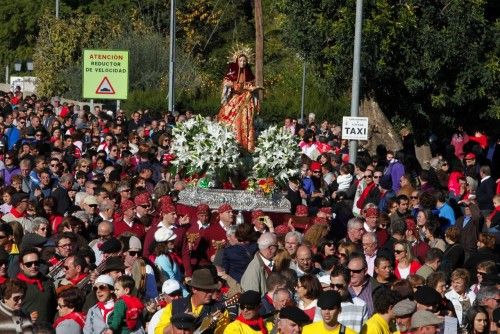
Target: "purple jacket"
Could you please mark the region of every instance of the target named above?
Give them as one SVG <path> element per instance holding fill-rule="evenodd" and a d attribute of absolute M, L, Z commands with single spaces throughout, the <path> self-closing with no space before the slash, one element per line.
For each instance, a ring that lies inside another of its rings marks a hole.
<path fill-rule="evenodd" d="M 5 185 L 10 186 L 12 182 L 12 177 L 16 175 L 19 175 L 21 172 L 19 167 L 13 166 L 15 167 L 10 168 L 4 167 L 6 168 L 2 170 L 3 176 L 4 181 Z"/>
<path fill-rule="evenodd" d="M 401 187 L 400 184 L 400 179 L 405 173 L 404 165 L 399 161 L 397 160 L 393 160 L 386 169 L 384 174 L 387 175 L 391 175 L 392 183 L 392 188 L 395 193 L 398 193 Z"/>

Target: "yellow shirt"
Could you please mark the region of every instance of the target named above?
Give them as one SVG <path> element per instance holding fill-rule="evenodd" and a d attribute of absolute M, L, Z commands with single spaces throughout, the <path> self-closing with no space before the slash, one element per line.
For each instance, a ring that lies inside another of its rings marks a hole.
<path fill-rule="evenodd" d="M 308 325 L 304 326 L 302 330 L 302 334 L 336 334 L 340 333 L 340 324 L 335 328 L 331 330 L 327 329 L 324 324 L 324 320 L 321 320 Z M 356 332 L 350 328 L 346 327 L 345 332 L 345 334 L 356 334 Z"/>
<path fill-rule="evenodd" d="M 224 334 L 262 334 L 261 330 L 256 330 L 249 326 L 243 323 L 238 320 L 235 320 L 227 325 L 223 333 Z M 265 322 L 265 325 L 268 331 L 268 333 L 270 333 L 273 327 L 273 326 L 272 322 Z"/>
<path fill-rule="evenodd" d="M 165 308 L 160 318 L 157 326 L 155 327 L 154 334 L 164 334 L 164 329 L 170 326 L 170 322 L 172 315 L 172 303 L 169 303 Z M 222 334 L 227 324 L 227 319 L 229 319 L 229 315 L 226 309 L 221 318 L 217 323 L 217 325 L 214 331 L 214 334 Z M 204 305 L 200 305 L 195 308 L 191 301 L 191 307 L 193 316 L 197 317 L 200 315 Z"/>
<path fill-rule="evenodd" d="M 380 314 L 376 313 L 373 316 L 367 320 L 363 326 L 361 332 L 361 334 L 390 334 L 391 332 L 389 328 L 389 324 L 386 321 Z"/>

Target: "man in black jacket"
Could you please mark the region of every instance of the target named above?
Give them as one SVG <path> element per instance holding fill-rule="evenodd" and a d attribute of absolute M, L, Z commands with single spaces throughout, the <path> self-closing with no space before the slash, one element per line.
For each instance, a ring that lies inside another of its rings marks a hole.
<path fill-rule="evenodd" d="M 480 175 L 481 179 L 476 191 L 476 195 L 477 201 L 479 208 L 485 217 L 490 213 L 493 208 L 492 200 L 495 194 L 495 180 L 491 176 L 491 171 L 490 167 L 485 165 L 480 167 Z"/>

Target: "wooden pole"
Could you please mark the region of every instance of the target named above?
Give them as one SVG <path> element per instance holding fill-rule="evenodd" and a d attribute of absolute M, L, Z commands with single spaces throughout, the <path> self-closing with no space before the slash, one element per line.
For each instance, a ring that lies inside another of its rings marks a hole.
<path fill-rule="evenodd" d="M 262 0 L 254 0 L 254 9 L 255 31 L 256 44 L 255 57 L 255 74 L 256 86 L 260 87 L 264 87 L 263 70 L 264 46 L 263 31 L 262 8 Z M 259 89 L 259 100 L 262 100 L 263 96 L 263 91 Z"/>

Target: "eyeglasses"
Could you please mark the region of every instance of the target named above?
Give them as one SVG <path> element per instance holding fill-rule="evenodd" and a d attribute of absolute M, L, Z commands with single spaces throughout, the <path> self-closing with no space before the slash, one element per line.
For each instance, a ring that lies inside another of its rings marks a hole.
<path fill-rule="evenodd" d="M 57 306 L 60 308 L 63 308 L 67 306 L 63 304 L 59 304 L 59 302 Z"/>
<path fill-rule="evenodd" d="M 35 137 L 42 137 L 42 134 L 35 134 Z"/>
<path fill-rule="evenodd" d="M 411 199 L 418 199 L 418 196 L 410 196 Z"/>
<path fill-rule="evenodd" d="M 140 205 L 141 207 L 146 209 L 152 207 L 149 205 Z"/>
<path fill-rule="evenodd" d="M 14 159 L 10 156 L 5 156 L 5 159 Z"/>
<path fill-rule="evenodd" d="M 347 254 L 343 253 L 338 253 L 338 256 L 341 257 L 347 257 Z"/>
<path fill-rule="evenodd" d="M 24 298 L 24 295 L 19 295 L 15 296 L 12 296 L 12 300 L 16 303 L 17 303 L 21 302 Z"/>
<path fill-rule="evenodd" d="M 333 290 L 334 288 L 338 289 L 342 289 L 344 288 L 344 284 L 337 284 L 331 283 L 330 286 Z"/>
<path fill-rule="evenodd" d="M 39 230 L 42 231 L 47 231 L 47 227 L 40 227 Z"/>
<path fill-rule="evenodd" d="M 93 287 L 93 291 L 96 292 L 97 290 L 101 291 L 105 291 L 109 290 L 109 287 L 106 285 L 101 285 L 99 286 L 95 286 Z"/>
<path fill-rule="evenodd" d="M 356 274 L 362 273 L 364 270 L 364 268 L 360 268 L 362 269 L 350 269 L 348 270 L 352 273 L 351 274 L 355 273 Z"/>
<path fill-rule="evenodd" d="M 331 247 L 335 244 L 332 242 L 329 242 L 325 243 L 325 246 Z"/>
<path fill-rule="evenodd" d="M 131 257 L 135 257 L 139 255 L 139 251 L 128 251 L 128 252 Z"/>
<path fill-rule="evenodd" d="M 402 252 L 406 252 L 403 250 L 394 250 L 394 253 L 399 254 L 404 253 Z"/>
<path fill-rule="evenodd" d="M 373 178 L 373 176 L 371 175 L 366 175 L 363 177 L 368 178 Z"/>
<path fill-rule="evenodd" d="M 51 164 L 50 167 L 57 167 L 60 165 L 56 164 Z"/>
<path fill-rule="evenodd" d="M 442 166 L 448 166 L 448 163 L 442 163 Z"/>
<path fill-rule="evenodd" d="M 382 177 L 377 175 L 372 177 L 375 179 L 378 179 Z"/>
<path fill-rule="evenodd" d="M 71 248 L 72 246 L 72 244 L 70 243 L 68 244 L 58 245 L 58 247 L 63 248 Z"/>
<path fill-rule="evenodd" d="M 240 309 L 253 310 L 254 310 L 259 306 L 257 305 L 240 305 Z"/>
<path fill-rule="evenodd" d="M 23 263 L 24 265 L 25 266 L 29 268 L 33 267 L 37 267 L 39 266 L 39 262 L 38 260 L 36 261 L 30 261 Z"/>

